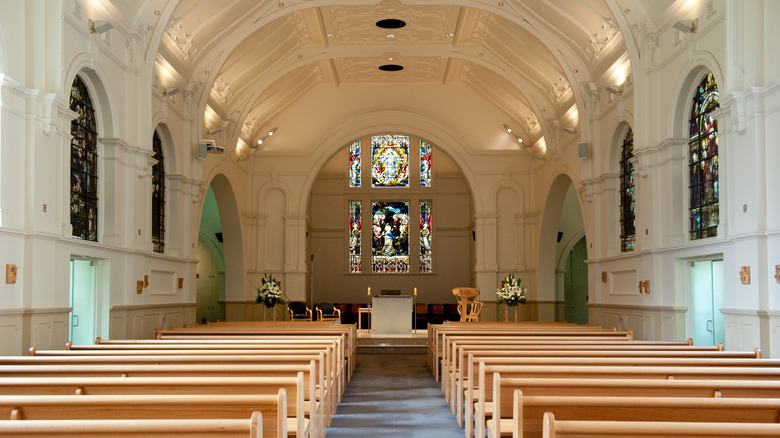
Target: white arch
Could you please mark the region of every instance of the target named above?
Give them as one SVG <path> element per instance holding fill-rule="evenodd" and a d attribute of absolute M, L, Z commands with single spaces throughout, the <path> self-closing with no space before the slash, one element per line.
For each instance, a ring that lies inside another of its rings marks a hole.
<path fill-rule="evenodd" d="M 61 85 L 62 89 L 58 94 L 64 96 L 69 96 L 71 88 L 76 76 L 79 75 L 85 83 L 90 91 L 90 96 L 95 108 L 98 133 L 101 138 L 114 138 L 116 130 L 115 121 L 119 120 L 115 106 L 110 103 L 115 100 L 111 95 L 109 89 L 105 84 L 110 83 L 106 80 L 108 76 L 101 65 L 92 63 L 92 57 L 82 52 L 72 60 L 64 76 L 64 81 Z"/>
<path fill-rule="evenodd" d="M 705 51 L 699 51 L 694 55 L 692 60 L 674 76 L 679 79 L 671 89 L 675 91 L 669 95 L 674 96 L 669 109 L 669 119 L 667 123 L 668 130 L 667 135 L 669 139 L 687 139 L 690 104 L 696 91 L 696 87 L 708 71 L 712 72 L 720 94 L 724 94 L 725 76 L 718 60 L 712 53 Z"/>

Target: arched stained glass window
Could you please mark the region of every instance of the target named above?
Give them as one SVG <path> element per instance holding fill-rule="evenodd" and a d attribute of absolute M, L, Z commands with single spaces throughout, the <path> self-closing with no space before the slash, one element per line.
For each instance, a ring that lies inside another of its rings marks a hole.
<path fill-rule="evenodd" d="M 713 118 L 712 113 L 719 108 L 719 98 L 717 86 L 712 73 L 710 71 L 698 86 L 694 95 L 690 118 L 689 153 L 690 184 L 689 188 L 690 240 L 716 236 L 719 219 L 718 156 L 717 120 Z"/>
<path fill-rule="evenodd" d="M 72 84 L 69 108 L 79 116 L 71 122 L 71 150 L 70 219 L 72 227 L 72 236 L 84 240 L 97 241 L 98 229 L 98 221 L 97 138 L 95 113 L 88 89 L 85 83 L 77 76 Z"/>
<path fill-rule="evenodd" d="M 630 159 L 633 157 L 633 131 L 629 129 L 623 140 L 620 164 L 620 212 L 621 234 L 621 250 L 624 252 L 633 251 L 636 239 L 635 224 L 635 187 L 634 166 Z"/>
<path fill-rule="evenodd" d="M 164 253 L 165 245 L 165 175 L 164 158 L 162 150 L 162 142 L 156 130 L 153 136 L 153 145 L 154 159 L 158 161 L 153 165 L 152 174 L 152 231 L 153 251 L 159 253 Z"/>

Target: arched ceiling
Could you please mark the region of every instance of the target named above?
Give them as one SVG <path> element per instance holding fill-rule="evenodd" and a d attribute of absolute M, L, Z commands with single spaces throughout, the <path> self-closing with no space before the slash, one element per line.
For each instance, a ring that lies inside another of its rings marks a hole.
<path fill-rule="evenodd" d="M 580 112 L 595 101 L 604 87 L 630 81 L 632 58 L 640 56 L 640 34 L 692 0 L 497 0 L 493 2 L 446 0 L 278 0 L 272 1 L 148 0 L 135 11 L 130 0 L 113 0 L 115 7 L 153 31 L 146 54 L 154 57 L 158 86 L 184 88 L 192 97 L 193 107 L 202 117 L 203 138 L 213 138 L 247 156 L 272 127 L 300 142 L 319 141 L 305 136 L 289 120 L 311 121 L 311 130 L 326 135 L 315 122 L 341 110 L 342 117 L 371 109 L 365 102 L 374 96 L 386 99 L 386 110 L 404 110 L 403 104 L 392 98 L 400 93 L 423 95 L 419 90 L 435 90 L 428 99 L 453 102 L 442 97 L 452 93 L 456 102 L 481 100 L 490 110 L 481 112 L 493 129 L 509 124 L 524 144 L 511 143 L 518 151 L 531 146 L 540 156 L 557 145 L 563 132 L 578 134 Z M 375 24 L 382 19 L 400 19 L 407 24 L 400 29 L 382 29 Z M 386 63 L 404 66 L 402 71 L 383 71 L 378 68 Z M 429 113 L 449 110 L 428 101 Z"/>

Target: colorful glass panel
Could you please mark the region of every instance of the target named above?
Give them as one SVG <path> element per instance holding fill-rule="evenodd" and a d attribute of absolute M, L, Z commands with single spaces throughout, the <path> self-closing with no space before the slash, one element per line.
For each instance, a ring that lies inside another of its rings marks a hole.
<path fill-rule="evenodd" d="M 420 141 L 420 187 L 431 187 L 432 153 L 432 148 L 430 144 L 424 141 Z"/>
<path fill-rule="evenodd" d="M 634 166 L 630 159 L 633 157 L 633 131 L 629 129 L 623 141 L 620 165 L 621 172 L 620 177 L 620 212 L 621 234 L 621 248 L 623 252 L 633 251 L 636 239 L 635 224 L 635 189 Z"/>
<path fill-rule="evenodd" d="M 407 187 L 409 183 L 409 137 L 400 135 L 383 135 L 372 137 L 372 187 Z"/>
<path fill-rule="evenodd" d="M 709 237 L 716 236 L 719 219 L 718 155 L 717 120 L 711 115 L 719 106 L 719 93 L 711 71 L 701 82 L 693 99 L 690 121 L 689 152 L 690 186 L 689 184 L 690 239 L 694 240 Z"/>
<path fill-rule="evenodd" d="M 361 142 L 357 141 L 350 145 L 349 152 L 349 169 L 350 187 L 361 187 Z"/>
<path fill-rule="evenodd" d="M 97 241 L 98 228 L 97 141 L 96 123 L 94 109 L 86 84 L 77 75 L 72 85 L 69 103 L 69 108 L 79 116 L 71 122 L 71 169 L 70 198 L 70 219 L 72 227 L 72 236 L 84 240 Z"/>
<path fill-rule="evenodd" d="M 409 271 L 409 202 L 393 201 L 391 202 L 372 202 L 372 270 L 376 273 L 405 273 Z"/>
<path fill-rule="evenodd" d="M 156 130 L 153 136 L 153 148 L 155 163 L 152 170 L 152 239 L 154 252 L 160 253 L 164 253 L 165 245 L 165 176 L 164 159 L 162 149 L 162 142 Z"/>
<path fill-rule="evenodd" d="M 420 273 L 428 273 L 432 272 L 432 224 L 431 220 L 432 216 L 432 201 L 420 201 Z"/>
<path fill-rule="evenodd" d="M 349 218 L 349 261 L 350 273 L 360 273 L 362 269 L 361 256 L 361 246 L 362 218 L 361 214 L 362 206 L 362 201 L 350 201 L 349 204 L 350 213 Z"/>

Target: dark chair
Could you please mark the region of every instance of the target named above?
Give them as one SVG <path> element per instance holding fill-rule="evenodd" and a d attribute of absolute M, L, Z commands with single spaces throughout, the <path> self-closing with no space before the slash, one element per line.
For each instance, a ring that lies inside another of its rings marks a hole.
<path fill-rule="evenodd" d="M 341 314 L 339 310 L 335 308 L 332 302 L 319 302 L 315 304 L 318 320 L 323 321 L 340 321 L 341 317 Z"/>
<path fill-rule="evenodd" d="M 429 311 L 428 324 L 442 324 L 445 318 L 444 305 L 442 304 L 429 304 Z"/>
<path fill-rule="evenodd" d="M 358 325 L 358 327 L 362 327 L 364 329 L 370 328 L 371 319 L 369 314 L 362 315 L 359 313 L 359 309 L 369 307 L 365 304 L 356 303 L 352 303 L 350 309 L 350 313 L 354 314 L 357 323 L 360 317 L 364 318 L 364 323 Z"/>
<path fill-rule="evenodd" d="M 312 311 L 308 308 L 304 302 L 294 301 L 287 304 L 290 320 L 293 321 L 312 321 Z"/>
<path fill-rule="evenodd" d="M 347 303 L 337 303 L 333 306 L 340 312 L 341 318 L 341 324 L 353 324 L 357 322 L 357 315 L 350 313 L 351 305 Z"/>
<path fill-rule="evenodd" d="M 423 303 L 416 303 L 415 307 L 416 311 L 416 324 L 415 328 L 418 330 L 425 329 L 427 328 L 428 305 Z"/>
<path fill-rule="evenodd" d="M 461 318 L 458 309 L 458 304 L 450 303 L 446 303 L 448 304 L 444 304 L 444 319 L 447 321 L 460 321 Z"/>
<path fill-rule="evenodd" d="M 387 296 L 397 296 L 401 295 L 401 291 L 399 290 L 391 290 L 383 289 L 380 291 L 380 295 Z"/>

